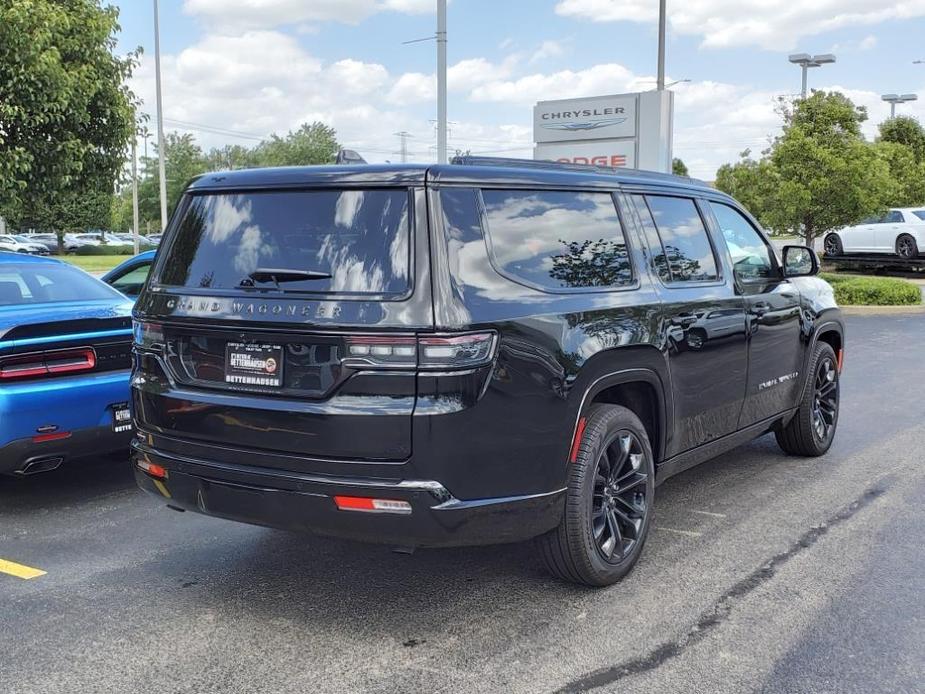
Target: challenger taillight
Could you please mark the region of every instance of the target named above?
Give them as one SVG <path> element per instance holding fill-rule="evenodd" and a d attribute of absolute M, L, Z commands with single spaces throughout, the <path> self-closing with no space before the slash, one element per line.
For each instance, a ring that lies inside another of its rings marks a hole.
<path fill-rule="evenodd" d="M 96 354 L 93 348 L 86 347 L 62 350 L 51 350 L 0 358 L 0 381 L 7 381 L 19 379 L 37 378 L 45 376 L 90 371 L 96 367 Z"/>
<path fill-rule="evenodd" d="M 469 369 L 489 364 L 494 357 L 497 335 L 492 332 L 451 335 L 439 335 L 418 337 L 400 336 L 349 336 L 345 338 L 346 356 L 343 361 L 344 365 L 360 368 L 416 368 L 436 370 Z"/>

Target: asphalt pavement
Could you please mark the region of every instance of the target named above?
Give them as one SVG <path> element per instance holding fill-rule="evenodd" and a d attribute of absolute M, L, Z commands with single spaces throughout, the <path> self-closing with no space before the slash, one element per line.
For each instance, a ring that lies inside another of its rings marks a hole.
<path fill-rule="evenodd" d="M 838 436 L 830 453 L 821 459 L 786 457 L 768 436 L 672 479 L 657 490 L 657 516 L 644 555 L 632 574 L 611 589 L 589 590 L 557 582 L 544 573 L 530 545 L 393 553 L 386 548 L 304 536 L 175 512 L 136 491 L 125 460 L 99 460 L 25 480 L 0 480 L 0 557 L 47 573 L 27 580 L 0 573 L 0 693 L 389 692 L 925 692 L 925 404 L 925 313 L 848 316 L 848 344 Z"/>

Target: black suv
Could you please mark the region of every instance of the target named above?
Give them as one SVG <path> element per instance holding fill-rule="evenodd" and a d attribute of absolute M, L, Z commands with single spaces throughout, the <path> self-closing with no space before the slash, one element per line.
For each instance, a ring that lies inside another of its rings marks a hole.
<path fill-rule="evenodd" d="M 511 160 L 466 159 L 447 166 L 359 166 L 270 169 L 206 174 L 187 187 L 135 309 L 134 460 L 138 484 L 173 507 L 256 524 L 393 544 L 404 548 L 513 542 L 535 538 L 544 561 L 556 576 L 593 586 L 613 583 L 629 570 L 643 550 L 658 482 L 769 431 L 790 454 L 817 456 L 829 449 L 837 424 L 844 328 L 829 285 L 817 278 L 818 260 L 808 248 L 786 247 L 782 264 L 756 222 L 734 200 L 700 182 L 660 174 Z"/>

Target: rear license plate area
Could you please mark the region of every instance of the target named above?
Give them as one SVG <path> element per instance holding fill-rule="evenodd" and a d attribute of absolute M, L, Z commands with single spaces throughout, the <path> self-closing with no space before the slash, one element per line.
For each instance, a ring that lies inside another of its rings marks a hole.
<path fill-rule="evenodd" d="M 238 343 L 229 342 L 226 346 L 225 355 L 224 378 L 226 383 L 236 385 L 257 386 L 278 388 L 282 386 L 283 356 L 283 346 L 273 344 Z"/>

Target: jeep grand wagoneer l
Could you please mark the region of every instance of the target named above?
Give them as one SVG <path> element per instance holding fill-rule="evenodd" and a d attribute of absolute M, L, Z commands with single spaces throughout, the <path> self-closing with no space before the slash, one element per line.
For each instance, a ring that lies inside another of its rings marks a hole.
<path fill-rule="evenodd" d="M 773 432 L 786 453 L 817 456 L 829 449 L 837 426 L 843 329 L 830 286 L 816 277 L 817 257 L 805 247 L 787 247 L 780 261 L 758 225 L 736 201 L 700 182 L 664 175 L 532 162 L 469 159 L 447 166 L 360 166 L 269 169 L 204 175 L 188 186 L 135 309 L 134 462 L 139 485 L 172 507 L 258 524 L 412 547 L 514 542 L 535 538 L 547 566 L 559 577 L 591 585 L 612 584 L 631 568 L 646 541 L 658 482 L 761 434 Z"/>

